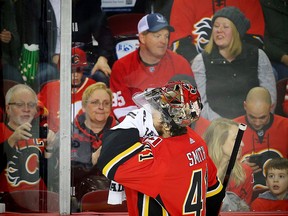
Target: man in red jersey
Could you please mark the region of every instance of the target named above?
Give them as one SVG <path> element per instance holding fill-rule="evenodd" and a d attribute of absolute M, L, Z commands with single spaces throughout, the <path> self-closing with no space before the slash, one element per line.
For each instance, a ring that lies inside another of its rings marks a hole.
<path fill-rule="evenodd" d="M 160 13 L 156 13 L 152 14 L 148 14 L 141 19 L 138 24 L 138 28 L 140 48 L 116 61 L 113 66 L 110 81 L 110 89 L 114 92 L 113 99 L 113 111 L 116 117 L 119 121 L 123 120 L 124 116 L 132 110 L 136 108 L 136 106 L 132 99 L 133 94 L 137 93 L 149 88 L 160 86 L 166 83 L 176 74 L 185 74 L 193 77 L 193 74 L 188 61 L 187 61 L 181 56 L 172 52 L 171 50 L 167 50 L 170 32 L 174 31 L 174 28 L 168 24 L 167 20 Z"/>
<path fill-rule="evenodd" d="M 39 126 L 46 126 L 37 117 L 37 103 L 38 101 L 36 93 L 28 86 L 23 84 L 18 84 L 9 89 L 5 97 L 6 109 L 8 120 L 0 124 L 1 161 L 0 170 L 0 192 L 9 192 L 21 190 L 41 190 L 46 189 L 45 180 L 47 180 L 47 159 L 52 156 L 52 151 L 54 146 L 55 134 L 46 127 L 41 130 Z M 40 122 L 38 125 L 38 119 Z"/>
<path fill-rule="evenodd" d="M 71 93 L 72 113 L 71 119 L 73 120 L 76 115 L 81 111 L 82 107 L 82 95 L 86 88 L 92 84 L 96 83 L 96 81 L 83 75 L 84 70 L 87 65 L 87 61 L 86 54 L 82 49 L 75 47 L 72 48 L 71 73 L 72 71 L 71 78 L 72 91 Z M 47 83 L 42 87 L 38 95 L 39 100 L 43 103 L 48 110 L 49 111 L 48 122 L 50 129 L 56 132 L 59 130 L 59 120 L 60 98 L 60 80 L 55 80 Z M 50 93 L 53 92 L 53 94 Z"/>
<path fill-rule="evenodd" d="M 208 154 L 206 145 L 202 138 L 189 127 L 191 123 L 199 118 L 202 107 L 200 96 L 197 90 L 191 84 L 181 81 L 177 81 L 169 83 L 162 87 L 148 90 L 133 97 L 136 104 L 142 108 L 130 112 L 124 120 L 104 135 L 102 148 L 98 162 L 98 166 L 107 177 L 123 185 L 126 193 L 129 215 L 133 216 L 148 215 L 185 215 L 202 216 L 206 215 L 213 216 L 218 214 L 225 193 L 222 186 L 217 177 L 217 169 Z"/>
<path fill-rule="evenodd" d="M 243 137 L 244 145 L 242 149 L 242 161 L 244 161 L 253 169 L 254 175 L 254 190 L 266 188 L 264 173 L 264 169 L 267 162 L 272 158 L 276 158 L 281 157 L 288 158 L 288 119 L 284 117 L 271 113 L 272 108 L 271 101 L 271 97 L 269 91 L 263 87 L 253 87 L 248 93 L 244 103 L 244 107 L 246 114 L 235 119 L 236 122 L 247 124 L 247 129 Z"/>

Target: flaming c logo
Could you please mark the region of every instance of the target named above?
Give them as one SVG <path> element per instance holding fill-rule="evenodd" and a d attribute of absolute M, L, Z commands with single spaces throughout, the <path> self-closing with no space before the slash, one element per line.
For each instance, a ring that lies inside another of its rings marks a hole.
<path fill-rule="evenodd" d="M 8 182 L 11 186 L 16 187 L 20 185 L 18 184 L 24 183 L 32 185 L 38 183 L 40 179 L 39 164 L 39 157 L 41 153 L 38 147 L 34 146 L 30 146 L 28 147 L 23 149 L 14 154 L 9 161 L 9 162 L 6 169 L 6 177 Z"/>
<path fill-rule="evenodd" d="M 76 65 L 80 62 L 80 58 L 79 55 L 73 55 L 72 58 L 71 63 L 75 65 Z"/>

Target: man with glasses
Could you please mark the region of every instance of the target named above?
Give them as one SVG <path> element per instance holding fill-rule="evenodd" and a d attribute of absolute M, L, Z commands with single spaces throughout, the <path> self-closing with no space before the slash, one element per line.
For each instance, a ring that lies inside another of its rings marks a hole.
<path fill-rule="evenodd" d="M 5 97 L 6 107 L 7 121 L 0 124 L 0 128 L 1 136 L 0 141 L 1 149 L 0 192 L 9 192 L 21 190 L 46 190 L 46 185 L 47 159 L 51 157 L 54 145 L 55 135 L 52 131 L 47 129 L 47 124 L 40 120 L 42 115 L 38 116 L 38 101 L 36 93 L 28 86 L 23 84 L 18 84 L 9 89 Z"/>

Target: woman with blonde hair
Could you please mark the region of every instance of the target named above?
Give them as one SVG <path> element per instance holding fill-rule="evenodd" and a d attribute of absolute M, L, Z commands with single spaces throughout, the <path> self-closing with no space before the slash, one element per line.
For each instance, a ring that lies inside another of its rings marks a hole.
<path fill-rule="evenodd" d="M 243 103 L 248 92 L 252 87 L 261 86 L 267 88 L 271 95 L 273 104 L 276 104 L 276 83 L 271 64 L 267 56 L 264 51 L 244 41 L 244 35 L 250 27 L 250 22 L 238 8 L 234 7 L 225 7 L 215 13 L 212 20 L 212 31 L 210 39 L 203 52 L 197 55 L 192 62 L 192 68 L 197 86 L 204 106 L 201 115 L 205 118 L 211 121 L 216 118 L 223 117 L 233 119 L 244 114 Z"/>
<path fill-rule="evenodd" d="M 72 177 L 72 184 L 75 189 L 75 195 L 79 202 L 84 194 L 91 191 L 102 189 L 108 189 L 110 181 L 106 178 L 96 166 L 102 144 L 102 138 L 105 132 L 117 124 L 116 120 L 112 114 L 112 101 L 113 97 L 110 88 L 107 87 L 105 83 L 99 82 L 93 84 L 86 88 L 82 96 L 82 111 L 75 118 L 73 122 L 72 132 L 71 155 Z"/>
<path fill-rule="evenodd" d="M 238 124 L 232 120 L 225 118 L 219 118 L 212 121 L 210 125 L 207 129 L 203 135 L 203 139 L 206 141 L 208 148 L 209 154 L 211 158 L 215 164 L 218 170 L 217 175 L 220 179 L 223 182 L 235 142 L 236 137 L 238 132 Z M 240 147 L 234 167 L 231 174 L 229 183 L 228 184 L 227 191 L 231 196 L 233 193 L 233 198 L 238 196 L 239 198 L 237 201 L 239 205 L 234 208 L 233 210 L 241 211 L 249 209 L 248 205 L 251 203 L 253 188 L 253 181 L 252 172 L 251 168 L 244 164 L 240 162 L 241 154 L 241 146 L 243 146 L 243 143 L 241 143 Z M 225 199 L 224 201 L 224 207 L 225 205 Z M 222 205 L 223 212 L 224 210 Z"/>

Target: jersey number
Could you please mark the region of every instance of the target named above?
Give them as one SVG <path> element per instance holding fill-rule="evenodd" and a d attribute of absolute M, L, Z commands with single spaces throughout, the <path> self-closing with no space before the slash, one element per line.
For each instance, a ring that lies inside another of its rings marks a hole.
<path fill-rule="evenodd" d="M 183 215 L 190 214 L 194 212 L 195 216 L 200 216 L 203 208 L 202 189 L 202 171 L 200 170 L 195 170 L 194 172 L 193 170 L 191 181 L 190 188 L 186 196 L 185 202 L 183 208 Z"/>
<path fill-rule="evenodd" d="M 125 105 L 125 101 L 123 95 L 122 97 L 121 91 L 117 91 L 119 92 L 113 93 L 113 104 L 112 106 L 114 107 L 119 106 L 123 106 Z"/>

